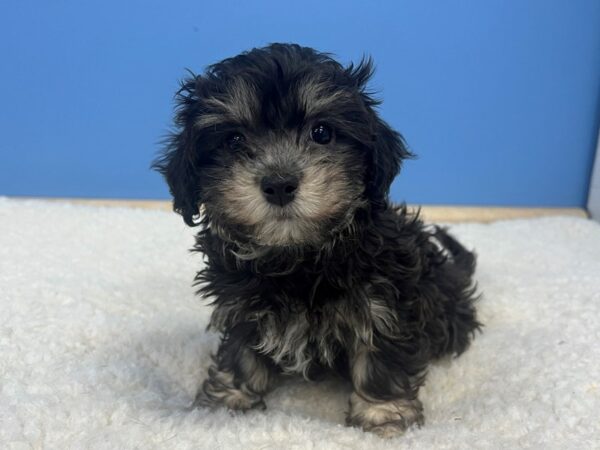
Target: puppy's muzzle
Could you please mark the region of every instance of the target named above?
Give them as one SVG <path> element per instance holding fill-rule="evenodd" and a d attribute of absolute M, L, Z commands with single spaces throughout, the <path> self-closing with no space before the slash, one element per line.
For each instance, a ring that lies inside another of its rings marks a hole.
<path fill-rule="evenodd" d="M 263 195 L 270 204 L 276 205 L 282 207 L 288 204 L 294 200 L 298 188 L 299 182 L 298 177 L 291 175 L 281 175 L 277 174 L 263 177 L 260 184 Z"/>

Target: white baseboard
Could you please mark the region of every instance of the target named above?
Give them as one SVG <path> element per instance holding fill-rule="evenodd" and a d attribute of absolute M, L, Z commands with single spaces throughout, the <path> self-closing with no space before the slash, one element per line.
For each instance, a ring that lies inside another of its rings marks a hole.
<path fill-rule="evenodd" d="M 600 131 L 599 129 L 598 141 L 596 151 L 595 160 L 590 187 L 588 198 L 588 210 L 590 213 L 591 217 L 600 222 Z"/>

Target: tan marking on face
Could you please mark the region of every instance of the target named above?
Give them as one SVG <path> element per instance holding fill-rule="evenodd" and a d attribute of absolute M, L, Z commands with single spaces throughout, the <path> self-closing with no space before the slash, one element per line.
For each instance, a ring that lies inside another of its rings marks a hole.
<path fill-rule="evenodd" d="M 260 224 L 269 214 L 270 205 L 265 200 L 260 189 L 258 174 L 254 171 L 239 163 L 235 163 L 231 170 L 231 178 L 223 180 L 220 186 L 220 191 L 227 203 L 226 210 L 227 215 L 242 224 L 248 226 L 254 226 Z"/>
<path fill-rule="evenodd" d="M 332 103 L 349 97 L 351 93 L 339 89 L 329 90 L 329 83 L 325 80 L 320 80 L 314 77 L 308 79 L 299 86 L 298 93 L 298 98 L 307 115 L 313 115 L 328 109 Z"/>
<path fill-rule="evenodd" d="M 302 174 L 296 197 L 290 204 L 283 208 L 268 203 L 260 190 L 260 179 L 264 169 L 252 167 L 236 162 L 231 169 L 231 177 L 220 184 L 220 191 L 225 201 L 225 214 L 236 222 L 253 228 L 257 242 L 264 245 L 282 245 L 309 242 L 319 237 L 326 219 L 342 215 L 361 194 L 363 188 L 362 184 L 350 179 L 347 173 L 341 168 L 344 163 L 337 160 L 328 162 L 321 158 L 303 162 Z"/>
<path fill-rule="evenodd" d="M 198 128 L 206 128 L 220 124 L 224 122 L 229 121 L 242 124 L 247 123 L 251 123 L 259 107 L 259 100 L 254 86 L 244 79 L 238 78 L 231 82 L 226 93 L 220 96 L 216 96 L 210 97 L 205 100 L 205 104 L 212 110 L 199 116 L 194 125 Z"/>
<path fill-rule="evenodd" d="M 304 170 L 304 176 L 298 190 L 297 196 L 291 207 L 301 216 L 318 221 L 334 216 L 348 207 L 351 202 L 359 195 L 358 184 L 349 179 L 347 175 L 338 167 L 332 164 L 312 164 Z"/>

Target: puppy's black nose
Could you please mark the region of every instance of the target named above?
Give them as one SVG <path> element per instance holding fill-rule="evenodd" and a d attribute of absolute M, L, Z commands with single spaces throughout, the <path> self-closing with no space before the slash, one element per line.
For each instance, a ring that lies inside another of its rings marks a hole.
<path fill-rule="evenodd" d="M 298 178 L 292 175 L 282 176 L 278 175 L 265 176 L 261 181 L 261 189 L 265 198 L 269 203 L 283 207 L 289 203 L 294 199 L 299 183 Z"/>

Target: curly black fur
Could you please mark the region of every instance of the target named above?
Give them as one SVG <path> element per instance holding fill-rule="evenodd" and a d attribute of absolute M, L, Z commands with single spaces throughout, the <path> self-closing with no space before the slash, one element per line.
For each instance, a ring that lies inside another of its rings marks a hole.
<path fill-rule="evenodd" d="M 186 79 L 177 95 L 176 129 L 155 166 L 166 178 L 174 198 L 174 208 L 190 226 L 200 225 L 195 250 L 206 256 L 206 267 L 195 277 L 200 293 L 210 298 L 215 308 L 209 325 L 223 334 L 221 345 L 196 401 L 196 405 L 224 405 L 238 410 L 264 405 L 262 398 L 279 372 L 300 373 L 309 379 L 326 370 L 333 370 L 351 379 L 354 389 L 346 422 L 388 437 L 415 423 L 422 424 L 422 408 L 416 396 L 430 362 L 444 355 L 459 355 L 466 349 L 475 330 L 480 327 L 474 310 L 475 291 L 472 279 L 476 258 L 442 228 L 427 226 L 404 206 L 392 206 L 388 199 L 388 190 L 404 159 L 411 156 L 401 136 L 380 119 L 374 109 L 377 103 L 365 89 L 372 72 L 371 60 L 345 68 L 325 54 L 295 45 L 275 44 L 215 64 L 203 75 Z M 301 190 L 294 206 L 281 210 L 261 203 L 252 184 L 266 173 L 298 173 Z M 335 133 L 335 139 L 325 147 L 314 144 L 305 130 L 317 123 L 326 123 Z M 228 135 L 243 132 L 246 136 L 241 148 L 228 146 Z M 244 211 L 245 202 L 230 206 L 241 195 L 256 206 Z"/>

